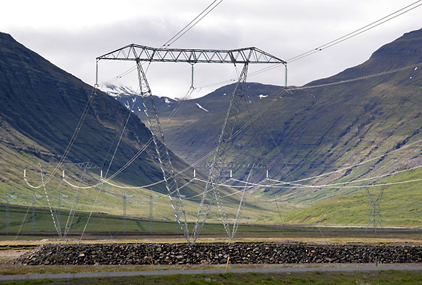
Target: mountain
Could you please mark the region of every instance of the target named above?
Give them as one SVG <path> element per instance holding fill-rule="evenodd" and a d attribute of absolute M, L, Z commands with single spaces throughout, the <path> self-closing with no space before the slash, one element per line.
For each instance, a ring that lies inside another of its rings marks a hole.
<path fill-rule="evenodd" d="M 146 116 L 145 116 L 143 104 L 141 99 L 137 100 L 139 94 L 131 88 L 126 86 L 121 85 L 109 84 L 105 84 L 100 87 L 101 90 L 119 102 L 129 110 L 141 118 L 142 118 L 145 123 L 147 122 Z M 161 110 L 173 110 L 177 105 L 179 101 L 168 97 L 153 96 L 154 98 L 154 103 L 156 107 Z"/>
<path fill-rule="evenodd" d="M 26 198 L 26 202 L 30 203 L 32 190 L 23 181 L 24 169 L 27 169 L 28 181 L 34 185 L 40 185 L 42 178 L 40 173 L 41 169 L 46 177 L 51 174 L 54 168 L 63 157 L 67 153 L 62 168 L 66 170 L 68 177 L 74 184 L 85 185 L 94 184 L 98 181 L 101 168 L 107 177 L 119 170 L 143 148 L 151 138 L 151 133 L 140 120 L 115 100 L 102 91 L 97 92 L 90 86 L 74 76 L 62 70 L 16 41 L 8 34 L 0 33 L 0 191 Z M 163 179 L 162 173 L 157 157 L 154 144 L 150 144 L 145 151 L 115 178 L 113 182 L 137 186 L 149 184 Z M 171 152 L 174 168 L 179 171 L 189 166 Z M 62 174 L 61 169 L 54 176 L 54 180 L 49 187 L 55 189 L 63 186 L 60 180 Z M 67 148 L 76 130 L 78 130 L 77 136 L 68 153 Z M 155 191 L 166 193 L 163 183 L 154 187 Z M 76 128 L 83 117 L 84 119 L 80 129 Z M 83 166 L 88 166 L 89 175 L 85 173 Z M 186 191 L 199 191 L 188 187 Z M 84 118 L 83 115 L 86 108 L 88 112 Z M 5 201 L 6 193 L 0 199 Z M 122 195 L 123 191 L 114 195 Z"/>
<path fill-rule="evenodd" d="M 94 88 L 72 75 L 62 70 L 16 41 L 8 34 L 0 33 L 0 202 L 5 203 L 10 195 L 18 198 L 10 199 L 11 204 L 36 207 L 43 211 L 56 211 L 58 207 L 74 213 L 88 211 L 120 215 L 125 208 L 127 215 L 145 219 L 150 218 L 151 193 L 159 194 L 160 198 L 154 198 L 154 220 L 174 221 L 174 211 L 168 198 L 156 152 L 154 143 L 150 143 L 151 133 L 141 120 L 119 102 L 122 92 L 133 92 L 127 88 L 110 86 L 106 91 L 114 94 L 114 98 L 101 91 L 95 92 Z M 204 187 L 202 180 L 207 178 L 198 172 L 195 178 L 200 180 L 193 182 L 193 170 L 189 165 L 169 150 L 181 194 L 185 196 L 183 203 L 188 221 L 195 222 Z M 266 204 L 247 201 L 245 205 L 245 211 L 243 218 L 253 222 L 273 214 Z M 226 211 L 229 218 L 236 215 L 240 198 L 229 194 L 225 200 Z M 207 221 L 219 222 L 220 216 L 218 207 L 212 207 Z M 156 101 L 157 106 L 164 106 L 177 101 L 165 98 Z M 110 183 L 102 184 L 98 182 L 102 177 L 110 177 L 118 173 Z M 26 224 L 30 229 L 31 219 L 17 221 L 15 216 L 15 225 Z M 0 231 L 6 231 L 6 223 L 3 218 L 0 222 Z M 227 195 L 230 189 L 221 186 L 221 195 Z M 63 218 L 63 226 L 72 219 L 70 215 Z M 123 200 L 127 206 L 123 208 Z"/>
<path fill-rule="evenodd" d="M 422 62 L 422 29 L 405 34 L 394 41 L 381 47 L 364 63 L 346 70 L 334 76 L 309 83 L 302 88 L 292 86 L 281 98 L 277 99 L 283 87 L 248 82 L 244 101 L 235 128 L 236 135 L 226 158 L 227 166 L 222 175 L 227 175 L 230 168 L 236 178 L 246 180 L 249 170 L 254 169 L 250 181 L 257 182 L 265 178 L 267 168 L 270 177 L 287 183 L 291 181 L 297 183 L 257 190 L 256 195 L 272 197 L 296 203 L 314 203 L 328 198 L 355 192 L 358 188 L 343 187 L 347 182 L 360 180 L 353 185 L 365 185 L 383 181 L 388 174 L 422 165 L 420 149 L 422 114 L 420 109 L 422 98 L 422 64 L 414 65 Z M 157 107 L 168 143 L 176 154 L 191 164 L 195 164 L 216 147 L 234 86 L 233 84 L 218 89 L 204 97 L 170 104 Z M 341 184 L 327 187 L 314 187 L 333 183 Z M 141 106 L 139 116 L 144 119 Z M 400 68 L 405 68 L 394 72 L 388 72 Z M 386 73 L 378 76 L 371 76 L 379 73 Z M 202 169 L 206 171 L 205 162 Z"/>

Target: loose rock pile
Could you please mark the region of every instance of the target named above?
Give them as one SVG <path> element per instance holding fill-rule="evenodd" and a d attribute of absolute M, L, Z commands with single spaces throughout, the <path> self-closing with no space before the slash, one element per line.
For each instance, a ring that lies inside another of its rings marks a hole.
<path fill-rule="evenodd" d="M 230 264 L 246 264 L 323 263 L 422 263 L 422 246 L 381 246 L 359 245 L 321 245 L 287 244 L 245 243 L 233 243 L 231 244 L 196 244 L 192 246 L 185 244 L 118 244 L 72 245 L 50 244 L 44 245 L 23 255 L 14 261 L 15 264 L 34 265 L 149 265 L 153 259 L 154 264 L 171 265 L 216 264 L 225 264 L 230 256 Z"/>

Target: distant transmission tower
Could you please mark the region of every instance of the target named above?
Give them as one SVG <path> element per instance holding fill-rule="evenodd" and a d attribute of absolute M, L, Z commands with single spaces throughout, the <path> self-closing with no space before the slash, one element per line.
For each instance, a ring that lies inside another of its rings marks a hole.
<path fill-rule="evenodd" d="M 69 198 L 69 196 L 65 195 L 59 194 L 58 199 L 58 207 L 57 220 L 57 224 L 59 232 L 59 235 L 62 236 L 61 233 L 61 199 L 64 198 Z"/>
<path fill-rule="evenodd" d="M 368 229 L 371 225 L 373 227 L 375 234 L 377 231 L 378 224 L 380 228 L 383 228 L 381 223 L 382 219 L 381 213 L 380 202 L 384 191 L 384 187 L 381 187 L 381 189 L 375 199 L 374 197 L 375 193 L 371 194 L 369 190 L 369 188 L 365 188 L 370 204 L 370 209 L 368 215 L 368 224 L 366 229 L 365 231 L 366 233 Z M 373 187 L 374 189 L 375 191 L 375 187 Z"/>
<path fill-rule="evenodd" d="M 7 195 L 6 213 L 6 233 L 8 236 L 9 232 L 10 216 L 9 217 L 10 198 L 17 198 L 17 196 L 11 195 Z"/>
<path fill-rule="evenodd" d="M 33 195 L 32 204 L 32 232 L 34 235 L 35 231 L 35 202 L 37 198 L 39 199 L 43 198 L 43 196 L 37 195 Z"/>
<path fill-rule="evenodd" d="M 129 198 L 133 198 L 133 195 L 128 195 L 124 194 L 122 198 L 123 198 L 123 232 L 125 235 L 126 231 L 126 199 Z"/>
<path fill-rule="evenodd" d="M 149 226 L 150 230 L 150 234 L 152 234 L 153 218 L 153 198 L 158 198 L 161 196 L 152 194 L 152 190 L 151 189 L 150 200 L 150 209 L 149 222 L 150 220 Z"/>

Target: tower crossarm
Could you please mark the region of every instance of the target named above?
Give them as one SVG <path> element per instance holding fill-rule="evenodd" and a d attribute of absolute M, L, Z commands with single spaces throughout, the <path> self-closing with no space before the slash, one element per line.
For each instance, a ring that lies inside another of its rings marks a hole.
<path fill-rule="evenodd" d="M 287 64 L 287 62 L 255 47 L 251 47 L 238 49 L 228 50 L 198 49 L 187 49 L 165 48 L 154 48 L 146 46 L 134 44 L 131 44 L 98 57 L 97 60 L 121 60 L 134 61 L 157 62 L 186 62 L 191 64 L 200 63 L 210 63 L 257 64 Z"/>

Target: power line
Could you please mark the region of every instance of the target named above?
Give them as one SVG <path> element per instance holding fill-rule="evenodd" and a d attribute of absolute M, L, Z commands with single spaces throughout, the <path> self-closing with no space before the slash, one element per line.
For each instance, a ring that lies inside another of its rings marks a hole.
<path fill-rule="evenodd" d="M 308 89 L 319 88 L 336 85 L 348 83 L 380 76 L 402 71 L 414 68 L 416 68 L 422 65 L 422 62 L 418 62 L 420 63 L 409 65 L 404 67 L 386 71 L 378 73 L 350 79 L 333 82 L 324 84 L 317 85 L 313 85 L 298 87 L 290 87 L 289 90 L 304 90 Z"/>
<path fill-rule="evenodd" d="M 394 12 L 358 29 L 320 46 L 317 47 L 306 52 L 293 57 L 287 60 L 288 63 L 293 62 L 338 44 L 372 29 L 380 25 L 396 18 L 421 6 L 422 6 L 422 0 L 418 0 Z M 215 0 L 208 6 L 190 22 L 182 29 L 166 42 L 161 47 L 167 47 L 171 45 L 179 39 L 219 5 L 224 0 Z M 112 79 L 105 81 L 110 83 L 127 75 L 137 68 L 133 67 Z M 278 67 L 280 66 L 271 66 L 257 71 L 248 75 L 249 77 L 263 73 Z M 228 79 L 220 82 L 207 85 L 201 87 L 210 87 L 212 86 L 230 83 L 234 79 Z"/>
<path fill-rule="evenodd" d="M 379 73 L 351 79 L 334 82 L 318 85 L 302 87 L 299 87 L 284 89 L 269 103 L 251 119 L 240 128 L 237 132 L 233 134 L 233 138 L 239 134 L 248 126 L 259 117 L 259 116 L 279 99 L 282 98 L 284 92 L 289 92 L 292 90 L 301 90 L 324 87 L 334 85 L 342 84 L 370 78 L 377 76 L 380 76 L 397 72 L 402 71 L 420 66 L 422 63 L 418 63 L 404 67 Z M 150 139 L 140 151 L 119 170 L 115 173 L 103 181 L 100 181 L 98 184 L 87 187 L 88 188 L 96 187 L 103 183 L 108 183 L 130 165 L 149 145 L 153 141 Z M 335 172 L 341 171 L 347 169 L 378 159 L 386 154 L 379 156 L 360 163 L 339 169 L 335 171 L 324 174 L 318 176 L 310 177 L 302 179 L 296 181 L 292 181 L 289 183 L 304 181 L 313 179 L 319 177 L 329 175 Z M 200 159 L 193 163 L 192 166 L 198 165 L 216 150 L 214 148 Z M 42 187 L 42 184 L 37 186 L 31 185 L 24 175 L 25 182 L 32 188 L 38 188 Z M 188 168 L 176 174 L 177 175 L 185 172 Z M 388 154 L 395 152 L 404 148 L 400 148 L 389 153 Z M 140 188 L 138 187 L 123 187 L 126 188 Z M 157 182 L 157 184 L 163 182 L 162 180 Z M 408 147 L 414 144 L 413 144 L 404 147 Z M 147 186 L 141 186 L 142 188 Z"/>
<path fill-rule="evenodd" d="M 184 35 L 204 18 L 219 5 L 224 0 L 220 0 L 217 2 L 218 0 L 215 0 L 208 6 L 183 28 L 177 33 L 162 45 L 161 48 L 166 48 L 170 46 L 174 43 Z M 110 83 L 115 81 L 129 74 L 138 68 L 136 66 L 127 70 L 113 78 L 104 82 L 105 83 Z"/>
<path fill-rule="evenodd" d="M 298 90 L 314 88 L 318 88 L 332 85 L 348 83 L 351 82 L 370 78 L 374 77 L 393 73 L 409 69 L 414 68 L 422 64 L 422 63 L 418 63 L 404 67 L 379 73 L 356 78 L 352 79 L 335 82 L 313 86 L 283 89 L 283 91 L 274 98 L 273 101 L 260 111 L 257 116 L 251 119 L 234 134 L 233 136 L 237 135 L 241 132 L 251 123 L 264 111 L 270 106 L 279 98 L 280 98 L 283 92 L 293 90 Z M 290 182 L 286 182 L 278 181 L 279 183 L 288 184 L 292 185 L 295 182 L 305 181 L 308 180 L 328 175 L 337 172 L 352 168 L 374 160 L 386 155 L 391 154 L 398 151 L 404 148 L 399 148 L 401 149 L 394 150 L 390 152 L 374 158 L 365 161 L 360 163 L 339 169 L 335 171 L 312 177 L 310 177 Z M 301 184 L 298 184 L 292 187 L 297 187 L 301 188 L 306 187 L 324 187 L 337 186 L 335 184 L 312 186 L 305 185 Z M 358 182 L 359 181 L 348 181 L 350 182 L 337 183 L 337 185 L 341 185 Z M 411 146 L 417 143 L 422 141 L 420 140 L 406 146 L 406 148 Z M 380 177 L 388 176 L 392 175 L 391 173 L 387 175 L 383 175 Z M 255 186 L 259 186 L 261 184 L 255 184 Z M 362 187 L 360 186 L 351 186 L 354 187 Z M 360 181 L 366 180 L 370 180 L 368 179 L 364 179 Z M 370 178 L 374 180 L 374 177 Z M 229 184 L 224 186 L 230 186 Z M 413 182 L 412 180 L 408 182 Z M 253 184 L 247 183 L 251 185 Z M 393 173 L 394 174 L 398 173 Z"/>
<path fill-rule="evenodd" d="M 224 0 L 220 0 L 217 4 L 216 2 L 219 0 L 215 0 L 208 6 L 190 22 L 170 39 L 161 46 L 164 47 L 168 47 L 178 40 L 179 39 L 197 24 L 212 11 Z"/>
<path fill-rule="evenodd" d="M 401 15 L 418 7 L 422 5 L 422 4 L 418 4 L 418 5 L 396 15 L 381 22 L 378 20 L 376 25 L 372 26 L 366 26 L 357 31 L 360 31 L 355 34 L 356 31 L 336 40 L 329 43 L 320 47 L 327 48 L 357 35 L 375 27 L 392 19 Z M 373 75 L 360 78 L 350 79 L 352 80 L 346 80 L 334 83 L 325 84 L 325 85 L 306 87 L 309 88 L 313 88 L 327 86 L 335 84 L 339 84 L 367 78 L 371 77 L 390 73 L 402 70 L 413 67 L 418 65 L 414 65 L 412 66 L 403 68 L 378 74 Z M 168 46 L 173 43 L 182 36 L 201 20 L 209 13 L 218 5 L 222 2 L 222 0 L 216 4 L 211 10 L 207 12 L 193 25 L 181 34 L 175 38 L 167 44 Z M 400 10 L 406 9 L 411 6 L 418 2 L 422 1 L 420 0 L 411 5 L 408 6 Z M 397 13 L 398 12 L 388 15 L 390 16 Z M 300 88 L 295 89 L 300 91 Z M 252 118 L 250 121 L 253 122 Z M 215 3 L 216 1 L 212 2 Z M 385 19 L 386 17 L 382 18 Z M 306 88 L 301 88 L 304 89 Z"/>
<path fill-rule="evenodd" d="M 330 47 L 356 36 L 376 27 L 395 18 L 408 12 L 422 5 L 421 0 L 419 0 L 398 10 L 361 28 L 358 29 L 345 35 L 313 49 L 307 52 L 298 55 L 287 60 L 287 62 L 292 62 L 303 58 Z"/>
<path fill-rule="evenodd" d="M 282 91 L 278 94 L 263 108 L 252 118 L 241 127 L 233 134 L 233 138 L 239 134 L 248 126 L 254 121 L 259 118 L 259 116 L 279 99 L 282 98 L 285 92 L 289 92 L 296 90 L 301 90 L 315 88 L 319 88 L 334 85 L 343 84 L 356 81 L 384 75 L 406 70 L 420 66 L 422 63 L 419 63 L 396 69 L 382 72 L 361 77 L 345 80 L 324 84 L 319 85 L 302 87 L 282 89 Z M 407 145 L 399 149 L 394 150 L 390 152 L 373 158 L 357 164 L 349 166 L 327 173 L 312 177 L 301 179 L 293 182 L 297 182 L 309 180 L 320 177 L 332 174 L 333 173 L 352 168 L 374 160 L 386 155 L 390 154 L 411 146 L 421 141 L 418 141 Z M 198 165 L 199 161 L 204 161 L 215 149 L 212 150 L 196 162 L 191 165 Z"/>
<path fill-rule="evenodd" d="M 373 22 L 345 35 L 338 38 L 320 46 L 286 60 L 288 64 L 289 63 L 303 58 L 311 55 L 338 44 L 372 29 L 395 18 L 422 6 L 422 0 L 419 0 L 398 10 Z M 278 66 L 271 66 L 258 70 L 248 75 L 249 77 L 257 75 L 271 70 L 280 67 Z M 222 81 L 204 86 L 202 86 L 203 88 L 218 85 L 230 83 L 234 79 L 227 79 L 229 80 Z"/>

